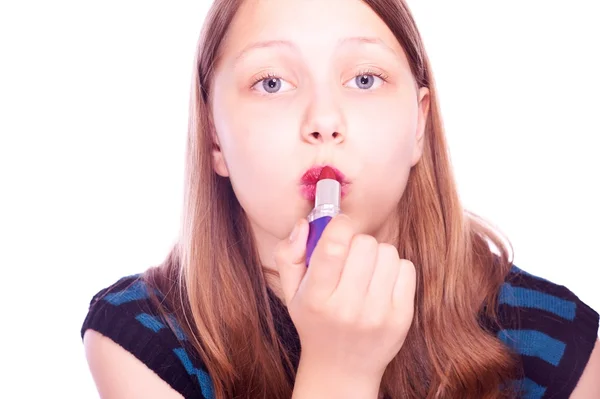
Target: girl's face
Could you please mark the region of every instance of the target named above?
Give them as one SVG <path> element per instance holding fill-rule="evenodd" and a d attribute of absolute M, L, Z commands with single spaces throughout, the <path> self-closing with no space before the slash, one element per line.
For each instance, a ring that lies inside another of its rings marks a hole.
<path fill-rule="evenodd" d="M 314 205 L 301 181 L 305 172 L 313 166 L 330 165 L 342 171 L 346 181 L 341 207 L 355 222 L 359 232 L 370 234 L 382 241 L 392 242 L 398 221 L 396 207 L 404 191 L 411 167 L 417 163 L 422 153 L 424 128 L 429 106 L 428 90 L 417 88 L 402 48 L 388 27 L 366 4 L 359 0 L 246 0 L 236 16 L 224 40 L 214 78 L 211 102 L 217 148 L 214 152 L 214 163 L 217 174 L 229 177 L 236 195 L 251 222 L 263 263 L 270 265 L 272 247 L 287 235 L 299 218 L 306 217 Z"/>

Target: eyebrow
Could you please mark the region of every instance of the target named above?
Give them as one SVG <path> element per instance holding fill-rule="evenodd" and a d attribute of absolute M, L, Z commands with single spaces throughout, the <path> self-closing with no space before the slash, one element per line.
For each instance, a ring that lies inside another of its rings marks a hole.
<path fill-rule="evenodd" d="M 385 50 L 397 58 L 400 58 L 399 54 L 378 37 L 371 37 L 359 36 L 357 37 L 351 37 L 340 39 L 337 44 L 337 48 L 350 44 L 361 45 L 367 44 L 376 45 Z M 275 47 L 285 47 L 298 52 L 298 47 L 293 42 L 286 40 L 267 40 L 253 43 L 246 47 L 241 51 L 238 54 L 234 59 L 235 64 L 249 52 L 256 49 Z"/>

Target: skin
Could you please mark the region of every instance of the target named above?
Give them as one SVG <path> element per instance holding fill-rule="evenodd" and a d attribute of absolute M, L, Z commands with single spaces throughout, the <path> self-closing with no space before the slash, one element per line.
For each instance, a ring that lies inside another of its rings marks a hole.
<path fill-rule="evenodd" d="M 216 72 L 211 101 L 215 126 L 214 141 L 220 146 L 213 152 L 215 172 L 230 178 L 238 200 L 248 215 L 264 265 L 280 271 L 282 286 L 273 287 L 285 300 L 303 341 L 303 352 L 312 353 L 313 360 L 301 359 L 293 398 L 376 397 L 379 375 L 367 375 L 374 368 L 378 374 L 400 347 L 412 319 L 414 292 L 414 265 L 399 258 L 390 243 L 394 239 L 395 207 L 404 192 L 409 171 L 421 158 L 426 117 L 429 110 L 429 90 L 415 86 L 405 54 L 388 28 L 371 9 L 359 0 L 247 0 L 237 14 L 226 37 Z M 95 331 L 88 330 L 84 337 L 87 361 L 101 398 L 183 398 L 128 351 Z M 287 237 L 297 221 L 309 213 L 313 204 L 300 195 L 299 179 L 310 166 L 332 164 L 342 171 L 350 181 L 349 193 L 341 204 L 346 216 L 331 222 L 318 245 L 308 272 L 302 260 L 308 226 L 301 219 L 292 242 Z M 571 399 L 600 398 L 600 344 L 597 345 Z M 342 365 L 361 358 L 351 369 L 355 369 L 370 355 L 373 362 L 367 369 L 351 375 Z M 275 74 L 277 93 L 267 93 L 260 79 Z M 368 37 L 380 44 L 349 41 L 338 47 L 340 41 L 355 37 Z M 244 49 L 266 40 L 280 40 L 289 43 Z M 387 81 L 370 77 L 359 83 L 355 76 L 383 73 Z M 381 344 L 375 355 L 371 341 Z"/>
<path fill-rule="evenodd" d="M 425 122 L 429 106 L 428 88 L 417 89 L 404 50 L 382 20 L 363 2 L 356 0 L 297 0 L 283 1 L 249 0 L 244 4 L 234 20 L 225 39 L 215 74 L 211 103 L 216 132 L 213 137 L 220 147 L 214 151 L 214 165 L 218 174 L 229 177 L 235 192 L 251 223 L 263 264 L 274 269 L 273 254 L 276 243 L 287 236 L 298 219 L 307 216 L 314 204 L 300 194 L 300 178 L 310 166 L 329 164 L 341 170 L 350 182 L 349 193 L 342 201 L 342 210 L 354 220 L 357 232 L 372 235 L 380 242 L 392 242 L 397 221 L 395 209 L 404 191 L 411 167 L 417 163 L 422 153 Z M 268 93 L 261 82 L 254 86 L 255 81 L 271 74 L 280 77 L 278 93 Z M 248 48 L 267 40 L 288 41 L 288 45 L 277 45 Z M 363 43 L 350 38 L 371 37 L 379 44 Z M 365 77 L 367 84 L 360 83 L 360 75 L 383 74 L 387 81 L 375 75 Z"/>

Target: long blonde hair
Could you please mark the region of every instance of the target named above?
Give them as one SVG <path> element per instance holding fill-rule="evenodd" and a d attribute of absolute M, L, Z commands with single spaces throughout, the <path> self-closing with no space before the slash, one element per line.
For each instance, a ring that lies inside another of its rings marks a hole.
<path fill-rule="evenodd" d="M 400 217 L 398 249 L 401 257 L 413 261 L 417 271 L 417 289 L 414 321 L 404 345 L 385 372 L 381 385 L 381 394 L 391 398 L 492 398 L 509 397 L 513 393 L 501 389 L 515 374 L 517 362 L 501 342 L 482 324 L 482 320 L 496 321 L 496 296 L 512 264 L 510 245 L 480 219 L 461 206 L 452 172 L 430 65 L 414 20 L 404 0 L 365 0 L 391 30 L 405 51 L 414 77 L 419 87 L 428 87 L 430 91 L 430 109 L 426 125 L 424 152 L 420 161 L 411 171 L 405 191 L 398 206 Z M 188 132 L 183 220 L 179 241 L 162 265 L 148 270 L 144 276 L 148 284 L 162 292 L 212 379 L 216 398 L 252 397 L 274 399 L 291 397 L 294 372 L 292 361 L 276 331 L 265 276 L 247 219 L 233 192 L 229 179 L 216 175 L 212 165 L 213 133 L 209 102 L 212 78 L 221 42 L 242 0 L 216 0 L 209 12 L 197 47 Z"/>

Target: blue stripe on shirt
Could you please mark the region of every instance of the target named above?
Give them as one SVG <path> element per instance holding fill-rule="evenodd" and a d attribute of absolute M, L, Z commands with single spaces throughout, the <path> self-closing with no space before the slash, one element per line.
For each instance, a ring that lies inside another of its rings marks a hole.
<path fill-rule="evenodd" d="M 576 303 L 548 294 L 536 290 L 519 287 L 515 287 L 505 282 L 501 288 L 499 299 L 499 304 L 505 304 L 516 307 L 533 308 L 543 310 L 554 314 L 570 321 L 574 320 L 576 312 Z"/>
<path fill-rule="evenodd" d="M 498 332 L 498 338 L 502 340 L 505 344 L 517 351 L 519 354 L 524 355 L 537 357 L 557 367 L 565 351 L 566 344 L 559 340 L 553 338 L 542 332 L 534 330 L 502 330 Z"/>

